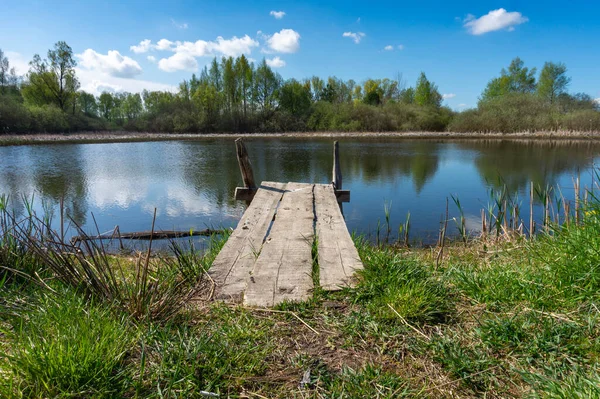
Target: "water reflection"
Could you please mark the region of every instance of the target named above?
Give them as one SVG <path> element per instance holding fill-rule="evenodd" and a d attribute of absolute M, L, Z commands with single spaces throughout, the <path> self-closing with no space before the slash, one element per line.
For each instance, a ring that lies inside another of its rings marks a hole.
<path fill-rule="evenodd" d="M 536 186 L 553 185 L 561 175 L 566 173 L 574 175 L 579 171 L 592 167 L 593 160 L 598 154 L 598 146 L 589 142 L 575 141 L 556 142 L 540 141 L 531 141 L 521 142 L 517 145 L 513 142 L 487 142 L 483 141 L 475 144 L 464 144 L 465 148 L 472 148 L 477 151 L 478 155 L 475 163 L 483 179 L 498 187 L 505 184 L 511 191 L 524 190 L 532 180 Z"/>
<path fill-rule="evenodd" d="M 164 229 L 181 229 L 234 226 L 246 207 L 233 199 L 234 188 L 241 184 L 233 139 L 197 141 L 99 144 L 66 144 L 6 147 L 0 148 L 0 192 L 15 197 L 36 193 L 38 210 L 43 199 L 56 207 L 64 197 L 67 215 L 91 230 L 90 213 L 94 214 L 101 231 L 111 230 L 117 223 L 123 231 L 148 230 L 155 207 L 158 215 L 157 226 Z M 343 140 L 341 144 L 341 162 L 345 188 L 352 190 L 352 200 L 344 209 L 349 227 L 360 232 L 372 231 L 383 214 L 384 201 L 392 202 L 392 224 L 398 226 L 410 210 L 414 235 L 435 231 L 445 206 L 445 198 L 452 194 L 460 197 L 470 225 L 476 226 L 480 208 L 486 205 L 488 189 L 506 184 L 510 191 L 525 191 L 529 183 L 570 185 L 571 176 L 581 170 L 584 185 L 594 162 L 600 153 L 600 146 L 592 142 L 389 140 Z M 330 182 L 332 166 L 332 140 L 257 139 L 246 141 L 257 180 L 285 181 Z M 22 202 L 14 203 L 18 212 L 23 213 Z"/>

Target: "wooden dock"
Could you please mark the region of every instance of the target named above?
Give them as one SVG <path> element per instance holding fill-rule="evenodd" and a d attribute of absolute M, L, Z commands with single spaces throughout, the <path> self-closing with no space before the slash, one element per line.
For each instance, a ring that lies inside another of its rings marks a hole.
<path fill-rule="evenodd" d="M 245 187 L 236 189 L 236 199 L 251 201 L 236 228 L 213 263 L 208 273 L 215 282 L 215 299 L 242 303 L 249 306 L 271 307 L 285 301 L 303 301 L 310 298 L 317 282 L 324 290 L 336 290 L 352 285 L 354 272 L 363 266 L 345 223 L 340 202 L 349 200 L 349 192 L 341 190 L 342 179 L 339 165 L 338 144 L 334 142 L 333 184 L 324 184 L 263 182 L 256 188 L 246 148 L 240 138 L 236 143 L 239 164 Z"/>

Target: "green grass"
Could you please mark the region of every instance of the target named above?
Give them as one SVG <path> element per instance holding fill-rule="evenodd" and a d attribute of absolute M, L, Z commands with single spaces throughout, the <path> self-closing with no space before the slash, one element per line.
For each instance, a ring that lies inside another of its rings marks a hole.
<path fill-rule="evenodd" d="M 57 295 L 34 294 L 20 316 L 8 321 L 8 326 L 4 331 L 6 342 L 6 351 L 2 357 L 2 373 L 6 377 L 0 388 L 1 397 L 109 397 L 117 395 L 123 388 L 126 374 L 123 368 L 125 357 L 135 341 L 135 332 L 128 325 L 127 318 L 117 318 L 106 308 L 85 301 L 80 296 L 68 291 L 61 290 Z"/>
<path fill-rule="evenodd" d="M 437 250 L 371 245 L 360 239 L 355 240 L 365 268 L 358 276 L 358 286 L 333 293 L 317 290 L 307 302 L 282 304 L 268 311 L 203 301 L 187 302 L 168 315 L 154 312 L 152 317 L 139 317 L 121 302 L 113 303 L 57 278 L 40 258 L 10 254 L 19 244 L 9 240 L 0 241 L 0 254 L 5 251 L 4 265 L 11 265 L 0 280 L 0 354 L 0 397 L 111 397 L 160 398 L 201 397 L 208 391 L 224 397 L 311 398 L 444 398 L 469 397 L 538 398 L 600 398 L 600 269 L 600 222 L 597 204 L 584 211 L 582 226 L 559 227 L 530 241 L 470 241 L 448 244 L 440 263 L 436 262 Z M 224 240 L 214 242 L 207 253 L 182 248 L 165 264 L 158 257 L 148 280 L 189 281 L 202 278 Z M 317 245 L 313 246 L 313 278 L 318 281 Z M 128 296 L 136 304 L 145 293 L 130 290 Z M 155 283 L 158 296 L 174 287 Z M 15 275 L 10 269 L 18 269 L 23 273 Z M 124 277 L 135 278 L 134 272 Z"/>
<path fill-rule="evenodd" d="M 365 269 L 360 272 L 360 282 L 354 294 L 354 300 L 363 305 L 376 316 L 389 321 L 398 320 L 397 316 L 390 306 L 406 320 L 418 322 L 434 322 L 443 320 L 452 311 L 452 303 L 447 288 L 443 283 L 434 278 L 430 270 L 413 257 L 407 257 L 392 248 L 380 249 L 372 246 L 362 241 L 358 247 L 361 258 L 365 264 Z"/>
<path fill-rule="evenodd" d="M 271 322 L 258 319 L 248 312 L 233 310 L 223 306 L 217 305 L 212 307 L 210 315 L 197 325 L 171 324 L 164 326 L 150 326 L 143 338 L 143 344 L 139 356 L 145 359 L 144 367 L 137 370 L 136 380 L 141 382 L 137 387 L 138 393 L 145 397 L 196 397 L 203 391 L 223 393 L 235 393 L 249 375 L 255 377 L 264 375 L 267 365 L 266 359 L 273 349 L 268 334 Z"/>

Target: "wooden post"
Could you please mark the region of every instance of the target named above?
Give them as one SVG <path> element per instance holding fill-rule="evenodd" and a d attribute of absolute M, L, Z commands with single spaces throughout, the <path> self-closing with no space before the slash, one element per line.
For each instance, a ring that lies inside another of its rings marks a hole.
<path fill-rule="evenodd" d="M 249 159 L 247 150 L 241 137 L 235 140 L 237 157 L 243 181 L 246 188 L 254 189 L 256 186 L 250 161 Z"/>
<path fill-rule="evenodd" d="M 342 190 L 342 177 L 339 158 L 339 145 L 338 141 L 334 141 L 333 160 L 332 185 L 333 184 L 335 190 Z"/>

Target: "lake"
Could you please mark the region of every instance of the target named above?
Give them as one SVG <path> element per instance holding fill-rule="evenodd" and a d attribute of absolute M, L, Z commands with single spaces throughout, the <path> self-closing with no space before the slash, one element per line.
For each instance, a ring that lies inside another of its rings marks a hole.
<path fill-rule="evenodd" d="M 58 224 L 58 204 L 63 197 L 66 214 L 86 230 L 95 233 L 93 214 L 101 233 L 111 230 L 118 224 L 122 232 L 150 230 L 153 212 L 157 210 L 156 229 L 196 230 L 208 227 L 234 227 L 247 205 L 233 199 L 234 187 L 242 185 L 233 140 L 228 138 L 190 141 L 138 142 L 127 143 L 27 145 L 0 147 L 0 193 L 9 195 L 17 214 L 26 212 L 21 196 L 34 197 L 34 207 L 38 213 L 45 211 L 54 213 L 54 226 Z M 574 198 L 573 178 L 580 174 L 582 187 L 593 184 L 592 171 L 600 156 L 600 144 L 587 141 L 414 140 L 388 139 L 345 139 L 339 143 L 344 189 L 351 190 L 351 202 L 342 206 L 349 230 L 374 237 L 379 220 L 385 222 L 384 205 L 389 206 L 392 230 L 395 235 L 410 211 L 411 240 L 426 243 L 435 242 L 448 197 L 450 218 L 460 214 L 451 196 L 459 197 L 470 233 L 477 234 L 481 224 L 481 210 L 491 204 L 490 190 L 498 191 L 504 186 L 518 197 L 520 208 L 529 214 L 529 185 L 532 180 L 536 186 L 552 185 L 567 198 Z M 332 159 L 332 139 L 271 139 L 259 138 L 245 140 L 257 180 L 328 183 L 331 179 Z M 456 223 L 450 221 L 449 232 L 457 233 Z M 536 219 L 541 219 L 541 207 L 536 203 Z"/>

